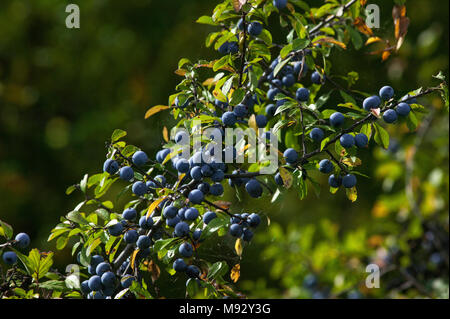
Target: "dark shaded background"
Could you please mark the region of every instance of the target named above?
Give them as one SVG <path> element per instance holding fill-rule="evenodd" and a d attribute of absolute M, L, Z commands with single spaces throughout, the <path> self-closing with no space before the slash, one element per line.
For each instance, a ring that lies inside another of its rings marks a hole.
<path fill-rule="evenodd" d="M 1 0 L 0 5 L 0 218 L 12 224 L 16 231 L 25 231 L 31 235 L 33 247 L 55 250 L 54 244 L 46 242 L 50 229 L 58 222 L 59 217 L 72 209 L 81 198 L 77 195 L 65 196 L 66 187 L 80 180 L 84 173 L 92 174 L 100 172 L 105 156 L 105 142 L 116 127 L 128 131 L 127 142 L 140 146 L 150 154 L 155 154 L 162 141 L 161 129 L 173 123 L 165 112 L 144 121 L 144 113 L 150 106 L 167 103 L 168 95 L 173 93 L 179 77 L 173 73 L 180 58 L 185 56 L 193 61 L 200 58 L 213 59 L 219 54 L 205 47 L 204 38 L 215 28 L 194 23 L 199 16 L 211 13 L 216 3 L 210 0 L 185 1 L 181 0 L 159 1 L 147 0 L 109 1 Z M 367 50 L 338 52 L 332 59 L 334 73 L 344 74 L 355 69 L 361 75 L 357 85 L 362 91 L 375 92 L 383 85 L 390 84 L 399 92 L 433 84 L 431 76 L 442 70 L 448 75 L 448 1 L 430 1 L 412 0 L 407 2 L 407 13 L 412 21 L 404 44 L 399 53 L 382 63 L 379 56 L 368 56 Z M 358 201 L 352 205 L 342 193 L 332 197 L 325 189 L 319 201 L 311 191 L 307 200 L 299 202 L 294 192 L 287 196 L 283 203 L 271 206 L 264 199 L 249 205 L 246 198 L 241 206 L 263 209 L 272 220 L 284 225 L 292 222 L 300 224 L 313 223 L 326 217 L 350 229 L 367 221 L 377 194 L 382 192 L 380 181 L 360 179 Z M 244 268 L 252 270 L 241 274 L 248 279 L 256 279 L 264 276 L 269 267 L 256 267 L 263 262 L 259 254 L 261 247 L 255 245 L 249 247 L 243 262 Z M 382 28 L 376 31 L 377 35 L 393 38 L 393 27 L 391 13 L 393 1 L 373 1 L 381 6 Z M 69 3 L 79 3 L 81 10 L 81 29 L 65 29 L 65 6 Z M 362 158 L 365 164 L 362 171 L 370 176 L 375 166 L 368 151 Z M 448 126 L 441 120 L 441 130 L 444 140 L 443 151 L 448 155 Z M 66 264 L 70 253 L 66 250 L 57 261 L 58 265 Z M 433 167 L 433 154 L 423 160 Z M 448 166 L 442 169 L 448 178 Z M 282 33 L 273 36 L 282 40 Z M 265 236 L 263 231 L 255 236 Z"/>

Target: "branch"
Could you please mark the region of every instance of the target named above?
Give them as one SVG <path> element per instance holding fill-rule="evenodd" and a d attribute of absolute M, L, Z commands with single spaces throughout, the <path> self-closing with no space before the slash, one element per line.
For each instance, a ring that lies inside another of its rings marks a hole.
<path fill-rule="evenodd" d="M 303 156 L 303 160 L 307 159 L 322 152 L 329 146 L 338 140 L 344 134 L 353 132 L 356 128 L 363 124 L 373 121 L 378 118 L 370 112 L 366 117 L 356 122 L 348 128 L 343 130 L 333 138 L 325 144 L 322 150 L 319 148 Z M 423 92 L 414 96 L 408 98 L 401 101 L 391 102 L 392 103 L 379 112 L 381 114 L 388 110 L 393 108 L 399 104 L 434 92 L 442 89 L 438 87 L 432 87 L 434 88 L 429 88 Z"/>
<path fill-rule="evenodd" d="M 337 160 L 331 152 L 332 151 L 326 150 L 325 151 L 336 164 L 340 167 L 343 172 L 347 174 L 348 172 L 348 171 L 344 165 L 338 160 Z"/>
<path fill-rule="evenodd" d="M 337 14 L 335 14 L 330 16 L 318 24 L 313 28 L 309 31 L 309 35 L 312 35 L 323 27 L 328 24 L 333 20 L 338 17 Z M 342 7 L 342 15 L 344 11 L 345 11 L 351 6 L 358 1 L 356 0 L 352 0 L 350 1 Z"/>
<path fill-rule="evenodd" d="M 227 179 L 247 178 L 251 178 L 263 175 L 259 172 L 245 172 L 247 173 L 233 174 L 225 174 L 224 177 L 225 179 L 229 178 Z"/>

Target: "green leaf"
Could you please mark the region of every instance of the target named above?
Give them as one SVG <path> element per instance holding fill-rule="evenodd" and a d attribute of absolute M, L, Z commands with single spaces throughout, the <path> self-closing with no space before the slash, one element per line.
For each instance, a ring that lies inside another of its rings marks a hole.
<path fill-rule="evenodd" d="M 119 129 L 117 129 L 113 131 L 111 138 L 111 142 L 113 143 L 117 141 L 123 137 L 127 135 L 127 132 L 123 130 Z"/>
<path fill-rule="evenodd" d="M 39 279 L 46 275 L 46 274 L 50 269 L 53 264 L 53 253 L 49 253 L 46 257 L 40 259 L 40 262 L 38 270 L 38 279 Z"/>
<path fill-rule="evenodd" d="M 304 199 L 307 195 L 307 185 L 305 179 L 303 178 L 303 174 L 301 170 L 297 170 L 293 172 L 294 179 L 295 185 L 294 185 L 297 190 L 300 200 Z"/>
<path fill-rule="evenodd" d="M 346 28 L 349 33 L 353 44 L 356 50 L 359 50 L 363 45 L 363 40 L 359 32 L 352 27 L 347 26 L 347 28 Z"/>
<path fill-rule="evenodd" d="M 362 125 L 360 132 L 361 133 L 365 134 L 368 138 L 370 140 L 372 133 L 372 127 L 370 123 L 365 123 L 367 124 Z"/>
<path fill-rule="evenodd" d="M 139 150 L 139 148 L 133 145 L 128 145 L 122 150 L 122 154 L 126 157 L 128 157 L 132 156 L 135 152 Z M 108 173 L 103 173 L 102 176 L 108 176 Z"/>
<path fill-rule="evenodd" d="M 259 36 L 258 36 L 267 46 L 271 46 L 272 44 L 272 36 L 270 32 L 267 29 L 263 29 L 263 30 Z"/>
<path fill-rule="evenodd" d="M 290 120 L 288 119 L 284 119 L 279 121 L 273 126 L 273 133 L 276 134 L 282 127 L 290 122 Z"/>
<path fill-rule="evenodd" d="M 334 28 L 333 30 L 331 27 L 323 27 L 319 30 L 322 32 L 329 35 L 334 36 L 335 34 Z"/>
<path fill-rule="evenodd" d="M 324 105 L 328 100 L 332 92 L 333 91 L 330 91 L 325 94 L 321 96 L 317 99 L 315 103 L 316 109 L 318 109 Z"/>
<path fill-rule="evenodd" d="M 338 3 L 329 3 L 322 5 L 320 8 L 316 9 L 311 9 L 311 10 L 313 13 L 315 18 L 319 18 L 327 14 L 329 14 L 330 11 L 337 6 L 338 6 Z"/>
<path fill-rule="evenodd" d="M 180 69 L 186 64 L 192 63 L 191 62 L 190 60 L 186 58 L 183 58 L 179 60 L 178 64 L 178 68 Z"/>
<path fill-rule="evenodd" d="M 155 252 L 156 251 L 157 251 L 169 248 L 169 247 L 177 241 L 177 238 L 170 238 L 168 239 L 161 239 L 156 241 L 153 248 Z"/>
<path fill-rule="evenodd" d="M 292 44 L 292 50 L 296 51 L 305 49 L 310 43 L 310 40 L 306 38 L 302 39 L 298 38 L 294 40 Z"/>
<path fill-rule="evenodd" d="M 12 238 L 13 234 L 13 230 L 12 226 L 11 226 L 5 222 L 4 223 L 1 219 L 0 221 L 0 225 L 1 227 L 0 234 L 1 234 L 8 239 L 8 240 Z"/>
<path fill-rule="evenodd" d="M 100 238 L 96 238 L 88 247 L 86 251 L 86 255 L 88 256 L 92 255 L 90 254 L 95 251 L 95 250 L 101 243 L 102 242 Z"/>
<path fill-rule="evenodd" d="M 74 192 L 77 188 L 76 185 L 72 185 L 67 188 L 65 193 L 67 194 L 65 195 L 69 195 Z"/>
<path fill-rule="evenodd" d="M 342 96 L 345 102 L 350 103 L 354 106 L 356 106 L 356 102 L 354 98 L 344 91 L 343 90 L 339 90 L 340 95 Z M 357 109 L 359 109 L 358 107 Z"/>
<path fill-rule="evenodd" d="M 226 95 L 227 95 L 231 88 L 233 84 L 234 77 L 232 76 L 230 76 L 228 80 L 224 83 L 221 89 L 223 94 Z"/>
<path fill-rule="evenodd" d="M 41 256 L 40 252 L 36 249 L 32 249 L 27 257 L 25 262 L 29 272 L 37 280 L 38 280 L 47 274 L 53 263 L 53 252 L 49 253 L 45 256 Z"/>
<path fill-rule="evenodd" d="M 17 249 L 12 248 L 12 249 L 16 254 L 18 258 L 22 263 L 23 264 L 28 275 L 32 276 L 33 271 L 31 268 L 31 262 L 29 258 L 25 255 L 16 250 Z"/>
<path fill-rule="evenodd" d="M 214 22 L 210 16 L 202 16 L 196 20 L 197 23 L 202 24 L 214 25 L 214 26 L 218 24 Z"/>
<path fill-rule="evenodd" d="M 49 280 L 39 284 L 39 288 L 50 290 L 63 291 L 67 290 L 67 286 L 66 286 L 65 282 L 57 280 Z"/>
<path fill-rule="evenodd" d="M 215 72 L 225 66 L 229 64 L 230 61 L 229 56 L 230 55 L 225 55 L 214 63 L 213 67 L 213 71 Z"/>
<path fill-rule="evenodd" d="M 278 63 L 273 72 L 274 76 L 275 78 L 276 76 L 279 72 L 292 58 L 292 56 L 290 56 L 290 57 Z"/>
<path fill-rule="evenodd" d="M 209 271 L 207 277 L 209 279 L 214 279 L 219 278 L 225 275 L 227 272 L 229 268 L 226 262 L 220 261 L 215 263 L 209 268 Z"/>
<path fill-rule="evenodd" d="M 56 229 L 52 229 L 51 233 L 48 238 L 47 241 L 50 241 L 56 238 L 62 234 L 70 231 L 70 228 L 54 228 Z"/>
<path fill-rule="evenodd" d="M 291 2 L 295 5 L 299 7 L 305 11 L 309 12 L 310 10 L 310 9 L 309 5 L 305 2 L 301 0 L 290 0 L 290 2 Z"/>
<path fill-rule="evenodd" d="M 120 237 L 120 239 L 116 244 L 113 249 L 109 252 L 109 261 L 112 262 L 113 262 L 114 258 L 116 254 L 119 249 L 119 247 L 123 240 L 123 237 Z"/>
<path fill-rule="evenodd" d="M 56 248 L 59 250 L 61 250 L 67 245 L 68 241 L 68 237 L 66 236 L 62 236 L 58 238 L 56 242 Z"/>
<path fill-rule="evenodd" d="M 227 217 L 218 217 L 214 219 L 209 223 L 208 223 L 204 230 L 202 232 L 201 236 L 201 240 L 205 239 L 220 229 L 228 226 L 229 222 L 229 218 Z"/>
<path fill-rule="evenodd" d="M 67 219 L 76 223 L 81 224 L 88 224 L 87 220 L 77 211 L 71 211 L 73 212 L 69 212 L 66 216 Z"/>
<path fill-rule="evenodd" d="M 199 283 L 194 279 L 193 278 L 189 278 L 186 284 L 186 291 L 189 296 L 193 298 L 194 297 L 199 293 L 200 289 Z"/>
<path fill-rule="evenodd" d="M 94 194 L 95 194 L 95 198 L 99 198 L 103 196 L 108 190 L 111 186 L 118 178 L 109 178 L 109 176 L 104 176 L 102 180 L 101 180 L 99 184 L 95 189 Z"/>
<path fill-rule="evenodd" d="M 324 138 L 321 142 L 320 149 L 320 151 L 322 151 L 329 141 L 330 139 L 330 137 L 328 137 Z"/>
<path fill-rule="evenodd" d="M 387 131 L 377 123 L 373 123 L 374 125 L 375 132 L 374 139 L 376 143 L 386 149 L 388 149 L 389 145 L 389 135 Z"/>
<path fill-rule="evenodd" d="M 110 216 L 109 212 L 105 209 L 104 208 L 100 208 L 95 211 L 95 212 L 99 217 L 106 221 L 109 221 L 110 217 Z"/>
<path fill-rule="evenodd" d="M 88 174 L 85 174 L 83 178 L 80 182 L 80 188 L 83 193 L 86 193 L 87 187 L 88 178 Z"/>
<path fill-rule="evenodd" d="M 297 106 L 298 104 L 295 102 L 294 102 L 288 101 L 290 102 L 286 102 L 282 105 L 277 108 L 275 114 L 273 115 L 277 115 L 281 113 L 283 113 L 282 112 Z"/>
<path fill-rule="evenodd" d="M 346 154 L 346 150 L 341 146 L 343 145 L 341 145 L 339 140 L 338 139 L 335 143 L 335 151 L 338 155 L 339 156 L 343 156 L 341 155 Z"/>
<path fill-rule="evenodd" d="M 280 56 L 282 59 L 286 57 L 292 50 L 293 45 L 291 44 L 293 43 L 289 44 L 288 44 L 282 48 L 280 52 Z"/>
<path fill-rule="evenodd" d="M 118 237 L 114 236 L 110 236 L 108 241 L 106 242 L 105 247 L 105 252 L 108 256 L 110 253 L 111 248 L 115 241 Z"/>
<path fill-rule="evenodd" d="M 406 122 L 407 126 L 410 131 L 415 131 L 417 128 L 418 122 L 417 118 L 414 113 L 415 112 L 409 112 L 408 117 L 407 115 Z"/>
<path fill-rule="evenodd" d="M 243 99 L 245 95 L 245 90 L 241 88 L 238 88 L 233 92 L 232 97 L 230 101 L 231 106 L 232 105 L 236 105 L 240 103 Z"/>

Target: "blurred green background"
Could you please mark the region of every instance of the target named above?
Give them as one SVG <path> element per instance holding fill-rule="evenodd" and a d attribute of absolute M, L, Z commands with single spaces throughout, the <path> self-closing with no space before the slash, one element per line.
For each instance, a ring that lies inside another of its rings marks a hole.
<path fill-rule="evenodd" d="M 127 141 L 140 147 L 153 155 L 162 144 L 162 128 L 173 123 L 164 112 L 144 121 L 145 111 L 151 106 L 165 103 L 180 78 L 173 73 L 180 57 L 214 59 L 220 55 L 204 46 L 204 38 L 214 28 L 194 23 L 199 16 L 210 14 L 217 2 L 209 0 L 183 1 L 128 0 L 61 1 L 57 0 L 1 0 L 0 5 L 0 218 L 14 226 L 16 232 L 23 231 L 31 234 L 33 247 L 54 250 L 54 244 L 46 241 L 51 228 L 80 201 L 79 195 L 65 196 L 66 187 L 80 180 L 84 173 L 93 174 L 100 172 L 105 158 L 105 142 L 116 127 L 128 131 Z M 344 281 L 361 268 L 371 254 L 389 243 L 399 246 L 426 235 L 425 224 L 432 223 L 447 235 L 443 266 L 434 271 L 431 278 L 442 279 L 448 288 L 448 114 L 435 94 L 420 101 L 433 112 L 421 141 L 404 127 L 390 128 L 390 132 L 401 145 L 397 153 L 381 151 L 375 147 L 362 155 L 362 172 L 374 178 L 359 180 L 359 197 L 356 203 L 349 202 L 342 191 L 333 196 L 327 190 L 325 177 L 320 200 L 311 191 L 306 200 L 299 201 L 295 192 L 287 193 L 280 203 L 269 205 L 270 198 L 252 202 L 247 198 L 240 204 L 228 194 L 226 199 L 234 202 L 237 210 L 245 208 L 261 210 L 270 218 L 271 228 L 266 223 L 256 234 L 256 241 L 245 248 L 239 289 L 251 297 L 311 297 L 299 287 L 311 271 L 323 284 L 323 291 L 331 290 L 336 292 L 342 277 Z M 376 93 L 382 85 L 392 85 L 401 95 L 420 86 L 427 87 L 438 83 L 431 78 L 441 70 L 448 76 L 449 48 L 448 1 L 407 0 L 407 14 L 411 21 L 406 40 L 400 51 L 382 63 L 379 56 L 368 55 L 369 49 L 340 51 L 332 57 L 333 73 L 344 75 L 354 70 L 360 73 L 357 87 L 363 91 Z M 392 1 L 368 1 L 381 6 L 381 29 L 374 31 L 379 36 L 393 40 Z M 65 8 L 68 3 L 78 3 L 81 10 L 81 29 L 65 28 Z M 58 267 L 70 263 L 70 254 L 67 248 L 56 260 Z M 419 233 L 409 234 L 403 243 L 401 234 L 412 225 L 422 225 Z M 232 255 L 233 241 L 221 243 L 224 255 Z M 309 248 L 299 241 L 316 228 Z M 410 177 L 405 164 L 412 159 L 415 166 Z M 353 257 L 359 260 L 355 269 L 347 265 Z M 359 273 L 347 282 L 354 285 L 363 274 Z M 414 143 L 419 145 L 417 153 L 411 157 Z M 304 262 L 313 255 L 315 259 L 305 267 Z M 408 198 L 408 185 L 412 185 L 413 195 Z M 281 42 L 285 34 L 273 34 Z M 382 244 L 378 244 L 375 236 L 382 236 Z M 210 247 L 219 259 L 216 247 Z M 353 247 L 355 242 L 363 242 L 359 247 Z"/>

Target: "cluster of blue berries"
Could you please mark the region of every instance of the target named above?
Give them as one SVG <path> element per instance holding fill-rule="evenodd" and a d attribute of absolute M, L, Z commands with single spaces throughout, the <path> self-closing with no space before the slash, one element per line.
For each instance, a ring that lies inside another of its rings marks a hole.
<path fill-rule="evenodd" d="M 408 116 L 411 110 L 410 104 L 416 104 L 417 102 L 416 98 L 409 95 L 407 95 L 402 97 L 399 103 L 393 108 L 389 108 L 383 111 L 383 119 L 386 123 L 390 124 L 396 122 L 399 117 L 403 118 Z M 379 96 L 375 95 L 367 98 L 363 101 L 363 107 L 366 111 L 370 111 L 374 109 L 380 108 L 382 101 L 390 101 L 394 96 L 394 89 L 389 86 L 383 86 L 379 92 Z"/>
<path fill-rule="evenodd" d="M 28 234 L 24 233 L 18 233 L 13 241 L 10 242 L 10 246 L 21 249 L 28 247 L 30 243 L 30 238 Z M 4 263 L 11 266 L 17 263 L 17 258 L 18 260 L 17 254 L 13 251 L 6 251 L 5 253 L 4 251 L 2 258 Z"/>
<path fill-rule="evenodd" d="M 253 232 L 250 228 L 255 228 L 261 223 L 261 219 L 259 215 L 255 213 L 250 214 L 246 213 L 241 214 L 236 214 L 230 218 L 230 225 L 229 232 L 233 237 L 241 238 L 245 241 L 250 242 L 253 237 Z"/>
<path fill-rule="evenodd" d="M 418 103 L 416 98 L 406 94 L 400 101 L 394 109 L 388 108 L 384 109 L 383 119 L 387 123 L 392 123 L 396 121 L 398 116 L 406 117 L 409 113 L 411 109 L 410 104 Z M 380 89 L 379 96 L 373 96 L 366 98 L 363 102 L 363 107 L 367 112 L 373 109 L 382 107 L 382 101 L 388 102 L 393 100 L 394 94 L 393 87 L 385 86 Z M 363 133 L 352 134 L 346 133 L 340 136 L 339 141 L 341 146 L 347 150 L 354 147 L 361 148 L 367 147 L 368 143 L 368 137 Z M 342 176 L 331 174 L 328 180 L 329 185 L 334 188 L 338 188 L 342 185 L 346 188 L 352 188 L 357 185 L 357 180 L 355 174 L 346 174 Z M 297 151 L 291 148 L 287 148 L 283 154 L 283 156 L 287 164 L 294 165 L 298 163 L 299 159 Z M 345 121 L 345 116 L 339 112 L 334 112 L 329 119 L 330 125 L 337 129 L 342 127 Z M 309 136 L 313 142 L 320 143 L 325 137 L 325 133 L 321 128 L 315 127 L 310 131 Z M 319 171 L 326 174 L 332 173 L 335 168 L 332 162 L 328 159 L 324 159 L 319 162 Z M 275 176 L 275 182 L 279 185 L 283 185 L 283 180 L 278 172 Z M 305 88 L 304 99 L 309 93 Z M 298 90 L 297 92 L 297 98 L 299 98 Z"/>
<path fill-rule="evenodd" d="M 181 194 L 171 198 L 165 198 L 147 219 L 146 215 L 139 217 L 138 228 L 135 222 L 139 214 L 135 207 L 127 207 L 122 214 L 122 219 L 115 224 L 108 227 L 108 233 L 112 236 L 123 236 L 124 243 L 136 245 L 142 258 L 150 255 L 150 248 L 157 238 L 145 235 L 145 231 L 152 229 L 155 225 L 153 218 L 160 213 L 167 226 L 172 229 L 172 237 L 184 239 L 178 249 L 179 257 L 173 262 L 173 269 L 179 272 L 185 272 L 190 278 L 198 278 L 200 274 L 200 268 L 192 264 L 188 265 L 185 259 L 193 256 L 195 244 L 201 241 L 202 229 L 196 228 L 198 218 L 202 219 L 204 225 L 208 224 L 217 217 L 216 212 L 207 210 L 201 215 L 196 205 L 201 205 L 207 195 L 220 196 L 224 193 L 222 182 L 228 169 L 227 165 L 220 161 L 216 161 L 214 155 L 214 148 L 204 148 L 207 150 L 195 152 L 190 158 L 186 159 L 179 155 L 173 156 L 167 162 L 172 164 L 172 168 L 178 172 L 178 176 L 185 175 L 181 180 L 184 186 L 190 185 Z M 143 196 L 151 189 L 170 186 L 163 175 L 156 176 L 153 181 L 143 182 L 135 179 L 134 169 L 141 168 L 149 162 L 148 156 L 142 151 L 136 151 L 128 161 L 130 165 L 120 167 L 120 161 L 112 159 L 107 159 L 104 164 L 104 171 L 110 174 L 119 174 L 120 178 L 128 182 L 132 182 L 132 192 L 138 196 Z M 112 294 L 113 288 L 118 286 L 117 282 L 110 279 L 108 264 L 104 263 L 99 257 L 95 257 L 88 268 L 91 278 L 83 284 L 83 292 L 90 298 L 106 298 Z M 259 225 L 260 217 L 256 214 L 233 215 L 231 221 L 230 234 L 235 237 L 239 237 L 248 242 L 254 237 L 252 229 Z M 246 178 L 237 176 L 229 179 L 230 186 L 239 186 L 243 185 L 251 197 L 260 197 L 263 192 L 260 182 L 254 178 Z M 178 131 L 174 137 L 174 141 L 181 146 L 188 140 L 187 131 Z M 156 162 L 163 164 L 170 153 L 170 149 L 164 149 L 156 153 Z M 253 106 L 255 102 L 253 98 L 243 100 L 242 106 L 246 108 Z M 124 263 L 119 271 L 125 276 L 131 276 L 124 273 L 129 265 Z M 98 271 L 99 265 L 106 265 L 103 273 Z M 218 134 L 223 134 L 223 127 L 217 126 Z M 180 196 L 188 198 L 185 202 L 177 200 Z M 214 131 L 211 135 L 211 143 L 214 143 Z M 235 170 L 232 175 L 243 173 Z M 233 147 L 233 156 L 236 157 L 236 151 Z M 103 282 L 103 276 L 107 277 L 107 281 Z M 125 282 L 122 277 L 122 288 Z M 245 116 L 243 112 L 238 117 Z"/>
<path fill-rule="evenodd" d="M 275 76 L 273 72 L 280 61 L 279 58 L 274 60 L 270 66 L 271 73 L 266 77 L 269 82 L 269 89 L 267 92 L 267 99 L 271 101 L 275 100 L 277 94 L 281 93 L 283 88 L 287 89 L 291 87 L 296 83 L 298 78 L 302 78 L 308 73 L 309 69 L 308 65 L 303 62 L 303 54 L 311 54 L 311 50 L 304 50 L 304 53 L 294 57 L 293 64 L 286 64 Z M 287 100 L 277 100 L 275 104 L 270 103 L 266 106 L 265 111 L 266 116 L 273 117 L 280 106 L 284 105 Z M 309 102 L 310 92 L 306 87 L 301 87 L 296 90 L 295 95 L 296 99 L 301 102 Z M 323 77 L 319 72 L 315 71 L 311 73 L 311 82 L 318 85 L 322 84 Z"/>
<path fill-rule="evenodd" d="M 120 282 L 117 276 L 113 273 L 111 265 L 103 260 L 105 259 L 100 255 L 92 256 L 88 267 L 88 271 L 91 276 L 90 278 L 81 282 L 81 291 L 86 295 L 88 299 L 111 299 L 118 287 L 129 288 L 136 277 L 127 274 L 122 276 Z M 80 254 L 78 254 L 78 260 L 80 263 Z"/>

